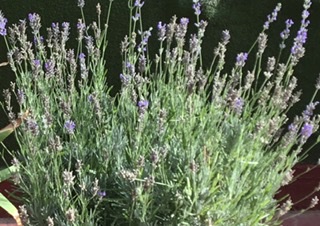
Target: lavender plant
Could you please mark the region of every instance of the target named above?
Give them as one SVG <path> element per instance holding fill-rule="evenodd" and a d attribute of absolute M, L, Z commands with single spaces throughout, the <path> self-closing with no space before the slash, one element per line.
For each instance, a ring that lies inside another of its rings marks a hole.
<path fill-rule="evenodd" d="M 117 96 L 110 96 L 110 88 L 106 83 L 107 70 L 104 59 L 107 42 L 108 21 L 113 1 L 109 1 L 109 11 L 106 23 L 102 24 L 100 16 L 101 10 L 97 4 L 97 20 L 88 25 L 83 13 L 84 1 L 78 0 L 82 16 L 77 25 L 78 46 L 75 50 L 67 47 L 70 30 L 69 23 L 54 23 L 48 28 L 46 37 L 41 35 L 40 15 L 34 13 L 6 30 L 6 18 L 1 13 L 0 20 L 1 33 L 8 47 L 8 60 L 17 77 L 16 84 L 12 85 L 12 92 L 6 92 L 7 100 L 14 94 L 22 111 L 29 109 L 29 114 L 17 135 L 21 151 L 12 153 L 18 171 L 15 180 L 21 193 L 20 219 L 27 225 L 278 225 L 278 217 L 290 209 L 290 201 L 280 208 L 274 197 L 281 185 L 289 182 L 290 169 L 299 161 L 303 145 L 318 128 L 319 116 L 313 113 L 317 103 L 313 100 L 320 87 L 317 81 L 314 95 L 305 111 L 290 121 L 285 114 L 299 99 L 300 92 L 296 91 L 297 81 L 293 74 L 294 68 L 305 52 L 304 45 L 307 39 L 309 0 L 305 0 L 300 28 L 292 46 L 290 55 L 285 57 L 281 50 L 286 47 L 292 21 L 287 21 L 285 30 L 281 34 L 280 55 L 264 57 L 269 26 L 277 19 L 281 4 L 269 15 L 257 40 L 250 51 L 237 54 L 233 69 L 228 73 L 224 73 L 225 55 L 230 38 L 229 30 L 223 31 L 221 40 L 214 49 L 212 63 L 207 66 L 202 63 L 201 45 L 207 22 L 200 19 L 201 4 L 194 0 L 197 32 L 188 36 L 189 19 L 173 17 L 169 22 L 160 21 L 155 32 L 150 28 L 143 27 L 141 12 L 144 2 L 137 0 L 127 0 L 130 11 L 130 30 L 121 43 L 123 69 L 120 75 L 122 86 Z M 154 57 L 148 51 L 150 35 L 157 32 L 159 51 Z M 8 107 L 10 120 L 15 120 L 16 115 Z M 254 66 L 246 65 L 249 57 L 254 58 Z M 26 34 L 29 28 L 32 33 L 31 37 Z"/>

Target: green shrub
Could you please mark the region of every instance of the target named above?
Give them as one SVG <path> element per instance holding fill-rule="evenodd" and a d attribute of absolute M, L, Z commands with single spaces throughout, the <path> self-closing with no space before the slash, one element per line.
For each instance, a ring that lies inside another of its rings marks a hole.
<path fill-rule="evenodd" d="M 22 194 L 20 212 L 25 225 L 216 225 L 277 225 L 279 216 L 285 213 L 291 205 L 290 200 L 282 207 L 278 206 L 274 196 L 281 185 L 289 182 L 291 168 L 301 159 L 298 155 L 306 141 L 317 128 L 319 117 L 312 114 L 317 102 L 312 98 L 306 110 L 289 124 L 286 112 L 300 97 L 296 90 L 297 80 L 293 75 L 294 67 L 303 55 L 310 1 L 305 1 L 303 19 L 289 56 L 284 56 L 281 51 L 277 58 L 263 54 L 266 47 L 268 26 L 276 20 L 281 4 L 270 14 L 256 42 L 250 51 L 237 54 L 234 68 L 227 74 L 222 73 L 226 48 L 230 38 L 229 31 L 223 31 L 221 40 L 213 52 L 211 67 L 205 68 L 202 64 L 202 40 L 207 22 L 198 19 L 201 11 L 198 1 L 194 2 L 197 32 L 186 37 L 189 19 L 173 17 L 169 23 L 158 22 L 158 40 L 159 52 L 155 57 L 148 54 L 149 37 L 153 32 L 151 28 L 144 28 L 141 17 L 142 2 L 129 0 L 130 17 L 128 34 L 121 43 L 123 69 L 121 74 L 122 88 L 116 96 L 111 96 L 106 82 L 107 70 L 105 66 L 104 56 L 107 45 L 108 17 L 105 23 L 101 22 L 99 4 L 97 21 L 87 25 L 84 17 L 78 23 L 78 47 L 74 50 L 68 48 L 69 23 L 52 24 L 44 41 L 40 33 L 40 16 L 30 13 L 28 21 L 33 37 L 26 36 L 27 22 L 23 21 L 9 29 L 7 36 L 3 25 L 1 31 L 7 44 L 9 62 L 17 77 L 16 84 L 12 85 L 12 90 L 18 101 L 22 111 L 29 109 L 31 113 L 17 135 L 21 150 L 13 153 L 14 163 L 19 172 L 15 180 Z M 290 31 L 291 22 L 286 21 L 286 30 L 282 34 L 282 48 Z M 255 63 L 251 66 L 246 64 L 249 56 Z M 77 1 L 82 13 L 84 1 Z M 109 1 L 109 16 L 113 1 Z M 13 121 L 14 112 L 8 112 Z M 320 87 L 318 81 L 315 94 Z M 1 16 L 0 21 L 5 22 L 5 18 Z M 11 99 L 8 92 L 5 99 Z"/>

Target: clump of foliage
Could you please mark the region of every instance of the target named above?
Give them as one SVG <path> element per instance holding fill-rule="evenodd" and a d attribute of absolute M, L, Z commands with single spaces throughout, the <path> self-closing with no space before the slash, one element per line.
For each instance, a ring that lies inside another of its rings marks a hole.
<path fill-rule="evenodd" d="M 97 20 L 88 25 L 84 16 L 77 22 L 78 47 L 71 50 L 67 46 L 70 30 L 69 23 L 52 23 L 45 40 L 40 33 L 41 24 L 39 14 L 29 14 L 28 21 L 23 20 L 6 30 L 4 15 L 0 17 L 0 34 L 4 36 L 8 49 L 8 60 L 18 79 L 11 89 L 23 111 L 29 110 L 29 114 L 17 135 L 21 150 L 13 153 L 14 165 L 18 170 L 14 178 L 22 194 L 21 199 L 20 216 L 26 225 L 242 225 L 268 225 L 277 224 L 278 217 L 284 214 L 292 204 L 289 200 L 280 208 L 274 197 L 281 185 L 288 183 L 292 168 L 298 161 L 302 146 L 318 127 L 319 117 L 312 113 L 318 103 L 312 98 L 305 111 L 289 123 L 286 113 L 299 99 L 300 92 L 296 91 L 297 79 L 293 76 L 294 68 L 304 53 L 307 31 L 310 1 L 305 1 L 300 28 L 292 46 L 289 56 L 284 56 L 282 50 L 286 47 L 292 21 L 286 21 L 286 28 L 281 34 L 282 41 L 278 57 L 264 56 L 269 26 L 276 20 L 281 4 L 268 16 L 263 28 L 251 50 L 237 54 L 233 69 L 227 74 L 223 73 L 226 49 L 230 39 L 229 31 L 223 31 L 221 40 L 214 49 L 211 64 L 207 68 L 202 62 L 202 43 L 207 22 L 199 19 L 201 12 L 200 1 L 193 1 L 197 32 L 188 36 L 189 19 L 172 17 L 171 21 L 157 23 L 157 34 L 159 50 L 155 56 L 149 55 L 148 48 L 153 29 L 143 27 L 141 12 L 144 2 L 129 0 L 130 17 L 128 34 L 121 43 L 123 69 L 120 75 L 122 86 L 117 96 L 110 96 L 110 88 L 106 82 L 107 70 L 104 59 L 107 42 L 108 16 L 104 25 L 100 19 L 101 8 L 97 4 Z M 15 121 L 15 113 L 7 106 L 10 120 Z M 79 0 L 78 5 L 83 16 L 84 1 Z M 6 104 L 10 103 L 11 93 L 6 91 Z M 249 57 L 254 59 L 254 65 L 246 65 Z M 317 81 L 315 94 L 320 88 Z M 32 36 L 26 34 L 30 27 Z M 112 0 L 108 8 L 110 16 Z"/>

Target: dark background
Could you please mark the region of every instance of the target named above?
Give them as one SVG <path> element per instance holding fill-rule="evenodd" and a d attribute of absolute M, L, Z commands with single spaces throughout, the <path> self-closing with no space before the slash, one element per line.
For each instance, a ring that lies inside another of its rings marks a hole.
<path fill-rule="evenodd" d="M 231 41 L 228 46 L 226 72 L 232 67 L 237 53 L 248 51 L 261 30 L 268 14 L 272 12 L 278 1 L 272 0 L 221 0 L 214 12 L 207 11 L 205 16 L 209 21 L 203 46 L 205 63 L 209 63 L 212 58 L 212 52 L 220 38 L 221 31 L 227 29 L 231 31 Z M 75 47 L 75 41 L 77 19 L 81 17 L 80 10 L 77 6 L 77 0 L 0 0 L 0 9 L 8 19 L 9 25 L 27 17 L 29 13 L 36 12 L 41 16 L 42 22 L 41 33 L 45 35 L 45 28 L 50 26 L 52 22 L 61 22 L 68 21 L 71 25 L 71 35 L 69 43 L 70 47 Z M 302 101 L 295 106 L 290 115 L 300 114 L 311 97 L 314 90 L 314 85 L 320 71 L 320 15 L 320 3 L 313 3 L 310 12 L 311 25 L 309 26 L 308 41 L 306 45 L 306 55 L 297 67 L 294 75 L 298 78 L 299 88 L 303 90 Z M 119 75 L 121 68 L 120 43 L 128 31 L 128 25 L 129 16 L 127 6 L 127 0 L 114 0 L 110 23 L 108 52 L 106 58 L 108 69 L 108 82 L 115 87 L 112 91 L 116 92 L 120 88 Z M 194 19 L 191 0 L 146 0 L 143 9 L 143 23 L 146 29 L 151 26 L 154 28 L 152 43 L 156 38 L 156 28 L 158 20 L 167 23 L 173 15 L 182 16 Z M 268 48 L 266 56 L 277 56 L 280 39 L 279 33 L 285 28 L 285 20 L 289 18 L 293 19 L 295 23 L 292 33 L 294 37 L 300 24 L 303 0 L 287 0 L 282 2 L 282 9 L 276 22 L 270 26 Z M 103 19 L 107 12 L 108 0 L 87 0 L 84 9 L 87 23 L 96 20 L 95 6 L 99 1 L 102 7 Z M 10 82 L 14 80 L 14 75 L 8 66 L 0 68 L 0 101 L 3 101 L 2 90 L 10 87 Z M 319 147 L 315 147 L 304 162 L 315 163 L 320 156 Z M 0 62 L 6 61 L 6 49 L 4 41 L 0 37 Z M 18 147 L 12 135 L 4 142 L 10 150 L 17 150 Z M 0 129 L 8 124 L 8 120 L 1 108 L 0 113 Z M 149 51 L 154 54 L 158 46 L 154 44 Z M 0 160 L 0 167 L 5 163 Z"/>

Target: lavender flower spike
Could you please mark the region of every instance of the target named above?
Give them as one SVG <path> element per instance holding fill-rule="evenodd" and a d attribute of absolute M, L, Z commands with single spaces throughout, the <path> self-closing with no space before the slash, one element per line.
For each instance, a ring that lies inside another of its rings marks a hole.
<path fill-rule="evenodd" d="M 265 22 L 264 26 L 263 26 L 265 30 L 269 29 L 270 24 L 275 21 L 276 21 L 278 13 L 281 9 L 282 6 L 281 3 L 278 3 L 278 4 L 270 16 L 270 13 L 267 17 L 268 20 Z"/>
<path fill-rule="evenodd" d="M 201 3 L 198 1 L 194 1 L 193 8 L 195 12 L 193 13 L 197 16 L 199 16 L 201 13 L 201 8 L 200 10 L 201 6 Z"/>
<path fill-rule="evenodd" d="M 8 20 L 7 21 L 7 17 L 6 19 L 1 11 L 0 12 L 0 34 L 1 36 L 5 36 L 7 35 L 6 24 Z"/>
<path fill-rule="evenodd" d="M 289 37 L 290 33 L 290 28 L 294 23 L 291 19 L 287 19 L 286 22 L 286 26 L 285 30 L 280 33 L 280 36 L 282 40 L 285 40 Z"/>
<path fill-rule="evenodd" d="M 239 53 L 236 58 L 236 66 L 241 67 L 243 67 L 245 65 L 245 61 L 246 62 L 248 57 L 248 53 Z"/>
<path fill-rule="evenodd" d="M 158 40 L 160 41 L 164 41 L 166 37 L 166 26 L 167 26 L 166 24 L 162 24 L 161 20 L 159 23 L 158 21 L 158 27 L 157 25 L 158 31 Z"/>
<path fill-rule="evenodd" d="M 32 29 L 34 34 L 38 34 L 41 26 L 41 22 L 40 22 L 41 20 L 39 15 L 35 13 L 29 13 L 28 16 L 30 26 Z"/>

